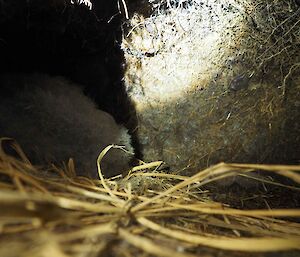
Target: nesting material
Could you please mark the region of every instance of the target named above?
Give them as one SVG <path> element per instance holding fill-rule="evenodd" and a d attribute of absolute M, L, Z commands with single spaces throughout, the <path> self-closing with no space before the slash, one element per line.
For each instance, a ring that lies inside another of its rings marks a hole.
<path fill-rule="evenodd" d="M 127 64 L 125 79 L 128 94 L 136 106 L 139 123 L 138 134 L 143 151 L 145 160 L 161 159 L 167 162 L 177 172 L 185 171 L 196 172 L 198 168 L 222 161 L 257 162 L 277 162 L 273 158 L 274 152 L 278 152 L 276 140 L 284 134 L 287 114 L 299 95 L 299 90 L 295 90 L 292 95 L 287 92 L 300 85 L 295 82 L 299 74 L 300 54 L 299 50 L 300 28 L 299 24 L 300 8 L 294 1 L 241 1 L 235 0 L 207 1 L 195 0 L 173 1 L 148 1 L 148 12 L 143 11 L 145 7 L 145 0 L 129 20 L 129 28 L 124 37 L 122 47 L 124 51 Z M 299 131 L 292 134 L 291 139 L 297 135 Z M 281 151 L 281 156 L 287 155 Z"/>
<path fill-rule="evenodd" d="M 235 256 L 249 256 L 250 252 L 262 257 L 265 252 L 283 251 L 283 256 L 289 256 L 290 250 L 299 251 L 300 224 L 291 219 L 300 216 L 300 209 L 274 209 L 270 206 L 266 209 L 255 209 L 249 210 L 233 208 L 226 204 L 214 201 L 208 196 L 208 192 L 202 190 L 203 186 L 226 177 L 242 174 L 251 176 L 252 171 L 261 170 L 282 175 L 290 179 L 290 184 L 282 185 L 276 184 L 280 187 L 285 187 L 292 191 L 299 191 L 300 175 L 299 177 L 300 166 L 229 164 L 222 163 L 199 172 L 191 177 L 179 176 L 156 172 L 161 162 L 148 163 L 134 168 L 128 176 L 122 179 L 110 179 L 92 180 L 82 177 L 75 177 L 72 161 L 65 170 L 54 167 L 47 171 L 31 166 L 18 146 L 16 145 L 20 158 L 16 159 L 0 151 L 0 173 L 1 177 L 0 190 L 0 223 L 1 227 L 0 246 L 0 256 L 13 257 L 36 256 L 169 256 L 219 256 L 220 252 L 226 250 L 226 255 Z M 263 199 L 268 199 L 265 191 Z"/>

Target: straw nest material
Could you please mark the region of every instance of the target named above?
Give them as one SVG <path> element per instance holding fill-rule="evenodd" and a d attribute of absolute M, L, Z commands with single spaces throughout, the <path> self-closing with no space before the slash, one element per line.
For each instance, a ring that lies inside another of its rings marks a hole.
<path fill-rule="evenodd" d="M 53 166 L 47 169 L 42 169 L 32 166 L 18 146 L 14 146 L 19 155 L 17 159 L 7 155 L 1 149 L 0 156 L 0 171 L 1 175 L 0 194 L 0 220 L 1 224 L 0 245 L 0 256 L 6 257 L 23 256 L 54 256 L 58 257 L 77 256 L 218 256 L 226 249 L 225 256 L 249 256 L 252 252 L 261 257 L 260 253 L 284 251 L 282 256 L 286 256 L 290 253 L 299 254 L 300 224 L 296 222 L 300 215 L 300 209 L 273 209 L 271 205 L 265 209 L 254 209 L 250 210 L 233 208 L 226 204 L 214 201 L 208 196 L 215 193 L 203 190 L 204 186 L 225 177 L 241 175 L 250 176 L 251 172 L 259 170 L 287 177 L 291 183 L 284 185 L 259 178 L 259 183 L 272 183 L 279 187 L 284 187 L 288 190 L 299 192 L 299 187 L 294 186 L 300 183 L 300 166 L 229 164 L 222 163 L 199 172 L 191 177 L 179 176 L 157 172 L 161 162 L 143 163 L 135 168 L 124 178 L 104 179 L 101 173 L 101 158 L 112 146 L 107 147 L 98 158 L 100 180 L 92 180 L 82 177 L 76 177 L 71 159 L 64 169 Z M 262 198 L 267 203 L 268 191 Z"/>

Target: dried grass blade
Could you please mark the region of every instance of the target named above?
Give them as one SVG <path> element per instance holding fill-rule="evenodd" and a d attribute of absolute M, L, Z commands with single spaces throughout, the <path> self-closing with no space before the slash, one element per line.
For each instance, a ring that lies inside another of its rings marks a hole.
<path fill-rule="evenodd" d="M 201 178 L 205 177 L 209 172 L 212 172 L 218 169 L 224 165 L 225 164 L 221 163 L 214 166 L 204 170 L 198 173 L 184 181 L 181 182 L 167 190 L 154 197 L 149 199 L 149 200 L 143 202 L 133 208 L 132 207 L 132 212 L 136 212 L 141 209 L 154 202 L 166 196 L 171 194 L 176 191 L 185 187 L 190 184 L 198 182 Z"/>
<path fill-rule="evenodd" d="M 191 243 L 197 245 L 203 245 L 220 249 L 225 250 L 252 252 L 261 252 L 278 251 L 285 250 L 300 249 L 300 237 L 290 237 L 286 238 L 272 237 L 250 238 L 240 238 L 218 237 L 210 237 L 197 235 L 177 230 L 165 228 L 145 218 L 137 218 L 137 220 L 140 224 L 153 230 L 160 233 L 179 240 Z"/>
<path fill-rule="evenodd" d="M 88 226 L 83 227 L 82 229 L 74 230 L 70 232 L 66 232 L 55 236 L 58 241 L 62 243 L 63 242 L 69 242 L 74 240 L 90 238 L 98 237 L 99 236 L 109 234 L 116 234 L 117 228 L 116 224 L 113 222 L 111 222 L 107 224 L 100 224 L 96 225 L 96 224 Z"/>
<path fill-rule="evenodd" d="M 155 256 L 168 257 L 195 257 L 195 255 L 185 253 L 181 253 L 169 248 L 162 246 L 159 245 L 151 240 L 144 237 L 135 235 L 131 233 L 124 229 L 119 229 L 119 234 L 121 238 L 137 248 Z"/>
<path fill-rule="evenodd" d="M 253 210 L 243 210 L 228 208 L 221 209 L 201 207 L 201 205 L 195 204 L 190 204 L 186 205 L 173 203 L 166 203 L 170 206 L 198 212 L 210 214 L 232 215 L 249 216 L 257 217 L 264 216 L 269 217 L 267 216 L 276 217 L 300 217 L 300 210 L 296 209 L 281 209 Z"/>

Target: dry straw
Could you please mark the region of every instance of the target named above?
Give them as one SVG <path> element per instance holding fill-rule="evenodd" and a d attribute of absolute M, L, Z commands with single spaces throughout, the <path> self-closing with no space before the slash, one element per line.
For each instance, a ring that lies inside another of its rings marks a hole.
<path fill-rule="evenodd" d="M 264 209 L 254 210 L 236 209 L 224 204 L 213 201 L 201 190 L 202 186 L 225 177 L 260 170 L 285 176 L 294 181 L 294 185 L 289 185 L 289 190 L 300 190 L 295 186 L 300 180 L 300 166 L 282 165 L 219 164 L 199 172 L 191 177 L 179 176 L 157 172 L 157 168 L 162 162 L 147 163 L 135 168 L 124 179 L 104 179 L 99 168 L 101 180 L 94 180 L 74 176 L 74 166 L 71 161 L 65 170 L 53 166 L 47 170 L 33 167 L 16 144 L 15 148 L 21 157 L 17 159 L 7 155 L 1 149 L 0 156 L 0 171 L 1 175 L 0 194 L 0 226 L 1 230 L 0 245 L 0 256 L 105 256 L 109 253 L 113 256 L 196 256 L 200 249 L 212 249 L 247 252 L 262 252 L 292 250 L 300 250 L 300 224 L 289 219 L 300 217 L 300 209 Z M 257 183 L 261 183 L 260 178 L 256 178 Z M 99 156 L 100 161 L 105 153 Z M 111 146 L 104 150 L 110 150 Z"/>

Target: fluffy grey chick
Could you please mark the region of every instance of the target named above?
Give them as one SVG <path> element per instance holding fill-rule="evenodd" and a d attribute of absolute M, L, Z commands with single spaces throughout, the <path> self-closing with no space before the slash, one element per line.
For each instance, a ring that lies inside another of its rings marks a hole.
<path fill-rule="evenodd" d="M 61 77 L 51 77 L 41 74 L 28 75 L 12 74 L 0 75 L 0 86 L 3 93 L 0 97 L 0 137 L 10 137 L 15 139 L 20 145 L 31 161 L 35 164 L 46 164 L 51 163 L 60 164 L 63 162 L 67 162 L 69 158 L 73 158 L 75 162 L 75 166 L 78 174 L 86 176 L 97 177 L 97 169 L 96 161 L 99 154 L 105 147 L 111 144 L 124 145 L 126 149 L 132 152 L 131 140 L 126 129 L 116 123 L 112 116 L 105 112 L 97 109 L 95 105 L 89 98 L 84 95 L 80 86 L 71 83 L 67 80 Z M 104 158 L 101 163 L 101 168 L 105 177 L 110 177 L 121 173 L 129 169 L 129 162 L 132 155 L 118 149 L 111 149 Z"/>

